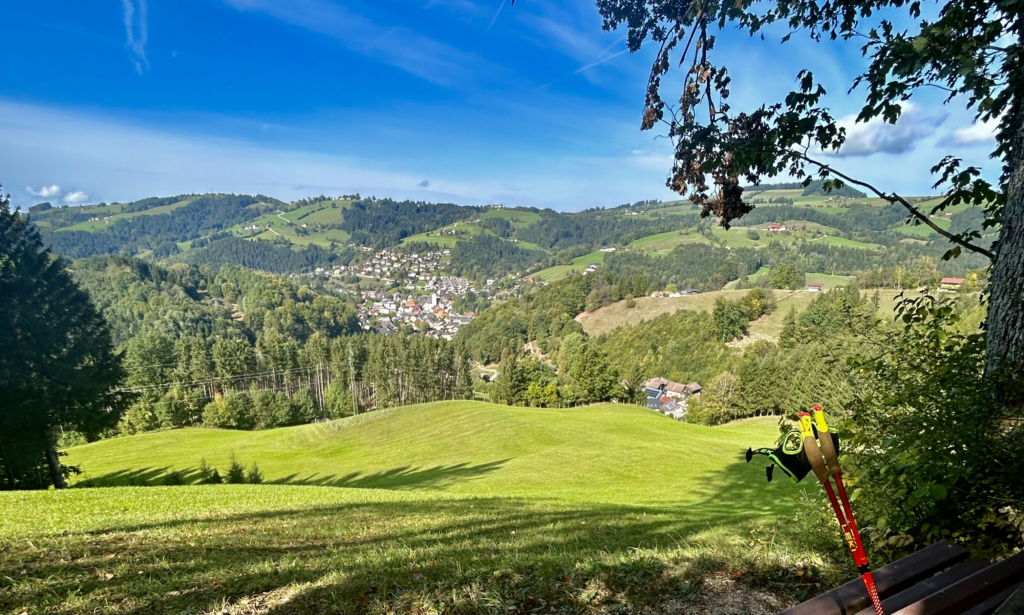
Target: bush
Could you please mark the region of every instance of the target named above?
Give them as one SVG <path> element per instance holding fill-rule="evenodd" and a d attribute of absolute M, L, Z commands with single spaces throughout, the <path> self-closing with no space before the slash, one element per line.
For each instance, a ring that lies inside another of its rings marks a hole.
<path fill-rule="evenodd" d="M 248 468 L 246 472 L 245 481 L 250 484 L 260 484 L 263 482 L 264 478 L 257 464 L 254 461 Z"/>
<path fill-rule="evenodd" d="M 88 441 L 86 437 L 80 432 L 72 430 L 67 430 L 61 432 L 57 440 L 57 447 L 62 449 L 87 443 Z"/>
<path fill-rule="evenodd" d="M 245 468 L 236 458 L 232 453 L 231 461 L 228 468 L 226 476 L 227 483 L 232 484 L 242 484 L 246 482 Z"/>
<path fill-rule="evenodd" d="M 272 428 L 279 425 L 278 406 L 274 392 L 266 390 L 254 389 L 249 392 L 251 403 L 252 416 L 257 428 L 266 429 Z"/>
<path fill-rule="evenodd" d="M 336 380 L 329 385 L 324 394 L 327 417 L 335 419 L 354 414 L 352 396 L 348 390 L 346 390 L 344 381 Z"/>
<path fill-rule="evenodd" d="M 200 484 L 220 484 L 222 480 L 217 469 L 209 465 L 204 458 L 200 461 L 199 471 L 199 479 Z"/>
<path fill-rule="evenodd" d="M 632 294 L 627 294 L 625 297 L 625 307 L 630 310 L 636 306 L 636 302 Z"/>
<path fill-rule="evenodd" d="M 291 399 L 292 413 L 296 423 L 308 423 L 317 419 L 319 414 L 316 402 L 312 394 L 309 389 L 305 388 L 298 391 Z"/>
<path fill-rule="evenodd" d="M 1005 406 L 994 392 L 998 390 L 983 373 L 985 342 L 982 333 L 961 334 L 953 301 L 925 296 L 898 305 L 901 325 L 888 332 L 879 357 L 858 363 L 864 382 L 842 429 L 848 434 L 848 478 L 867 546 L 884 558 L 894 558 L 943 538 L 960 542 L 985 555 L 999 556 L 1024 546 L 1024 535 L 1008 514 L 1024 505 L 1024 457 L 1024 423 L 1020 422 L 1021 408 Z"/>
<path fill-rule="evenodd" d="M 760 239 L 760 235 L 757 230 L 753 229 L 748 229 L 746 232 L 746 236 L 750 239 L 756 241 Z"/>
<path fill-rule="evenodd" d="M 203 423 L 208 426 L 226 429 L 238 429 L 243 430 L 252 429 L 256 423 L 253 413 L 252 401 L 247 393 L 232 393 L 208 404 L 203 410 Z"/>

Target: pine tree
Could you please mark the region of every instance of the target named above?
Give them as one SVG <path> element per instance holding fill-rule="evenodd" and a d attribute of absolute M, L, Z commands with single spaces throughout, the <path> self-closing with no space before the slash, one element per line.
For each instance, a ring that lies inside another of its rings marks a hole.
<path fill-rule="evenodd" d="M 456 388 L 455 397 L 459 399 L 473 399 L 474 395 L 473 384 L 473 378 L 469 358 L 464 347 L 460 345 L 456 352 L 457 369 L 456 380 Z"/>
<path fill-rule="evenodd" d="M 35 471 L 45 459 L 53 486 L 59 488 L 66 486 L 64 472 L 55 445 L 55 432 L 60 428 L 76 430 L 91 438 L 115 425 L 125 404 L 113 390 L 123 377 L 123 371 L 113 350 L 109 328 L 85 293 L 72 280 L 62 259 L 53 257 L 44 247 L 38 231 L 20 212 L 11 210 L 8 198 L 0 196 L 0 294 L 4 303 L 0 316 L 0 425 L 0 457 L 8 488 L 27 486 L 24 476 Z"/>

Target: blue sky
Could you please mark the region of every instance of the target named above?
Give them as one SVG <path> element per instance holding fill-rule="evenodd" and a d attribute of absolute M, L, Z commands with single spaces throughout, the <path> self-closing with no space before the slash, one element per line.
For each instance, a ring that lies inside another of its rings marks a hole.
<path fill-rule="evenodd" d="M 593 0 L 465 0 L 101 0 L 94 2 L 42 0 L 5 6 L 5 51 L 0 58 L 0 179 L 17 205 L 45 200 L 73 204 L 132 200 L 148 196 L 211 191 L 267 194 L 287 200 L 313 195 L 349 193 L 474 204 L 497 203 L 575 210 L 652 198 L 675 198 L 663 185 L 672 158 L 669 142 L 638 130 L 651 53 L 626 54 L 623 32 L 604 32 Z M 852 126 L 850 145 L 834 161 L 839 168 L 912 195 L 930 193 L 929 166 L 950 150 L 991 169 L 989 133 L 961 108 L 924 96 L 897 126 Z M 838 117 L 857 113 L 858 99 L 844 93 L 864 64 L 855 45 L 795 41 L 781 46 L 776 35 L 761 40 L 726 31 L 718 42 L 719 61 L 731 67 L 734 106 L 748 108 L 784 97 L 802 66 L 810 67 L 835 95 L 829 102 Z"/>

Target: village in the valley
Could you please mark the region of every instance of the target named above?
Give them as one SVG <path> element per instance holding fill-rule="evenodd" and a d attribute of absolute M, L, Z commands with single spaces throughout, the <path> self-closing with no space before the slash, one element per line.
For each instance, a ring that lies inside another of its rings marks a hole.
<path fill-rule="evenodd" d="M 519 296 L 521 290 L 518 278 L 511 275 L 502 280 L 489 279 L 478 285 L 463 277 L 445 274 L 444 265 L 451 253 L 449 247 L 421 253 L 385 249 L 378 251 L 365 247 L 360 247 L 363 258 L 348 265 L 338 264 L 291 276 L 318 278 L 334 284 L 336 293 L 358 293 L 358 316 L 363 329 L 380 333 L 397 332 L 404 325 L 409 325 L 413 330 L 428 336 L 450 339 L 476 316 L 474 310 L 458 311 L 457 298 L 470 296 L 501 300 Z M 344 280 L 363 280 L 375 286 L 387 286 L 368 290 L 361 288 L 354 290 Z"/>

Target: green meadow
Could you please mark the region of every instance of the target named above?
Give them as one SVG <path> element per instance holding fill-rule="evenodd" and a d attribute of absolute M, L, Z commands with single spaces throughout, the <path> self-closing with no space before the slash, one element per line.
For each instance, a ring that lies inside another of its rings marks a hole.
<path fill-rule="evenodd" d="M 257 432 L 186 429 L 111 439 L 70 449 L 68 461 L 85 471 L 73 488 L 62 492 L 0 492 L 0 612 L 57 613 L 431 613 L 636 612 L 671 601 L 707 604 L 742 591 L 769 612 L 848 575 L 842 560 L 800 522 L 808 508 L 808 486 L 778 480 L 765 483 L 763 463 L 745 464 L 745 448 L 773 443 L 779 431 L 775 419 L 765 417 L 712 428 L 679 423 L 641 407 L 610 404 L 562 410 L 505 407 L 479 402 L 441 402 L 371 413 L 332 422 Z M 258 462 L 266 484 L 159 486 L 173 468 L 194 482 L 200 458 L 224 471 L 232 455 L 243 463 Z M 717 581 L 731 579 L 726 593 Z"/>

